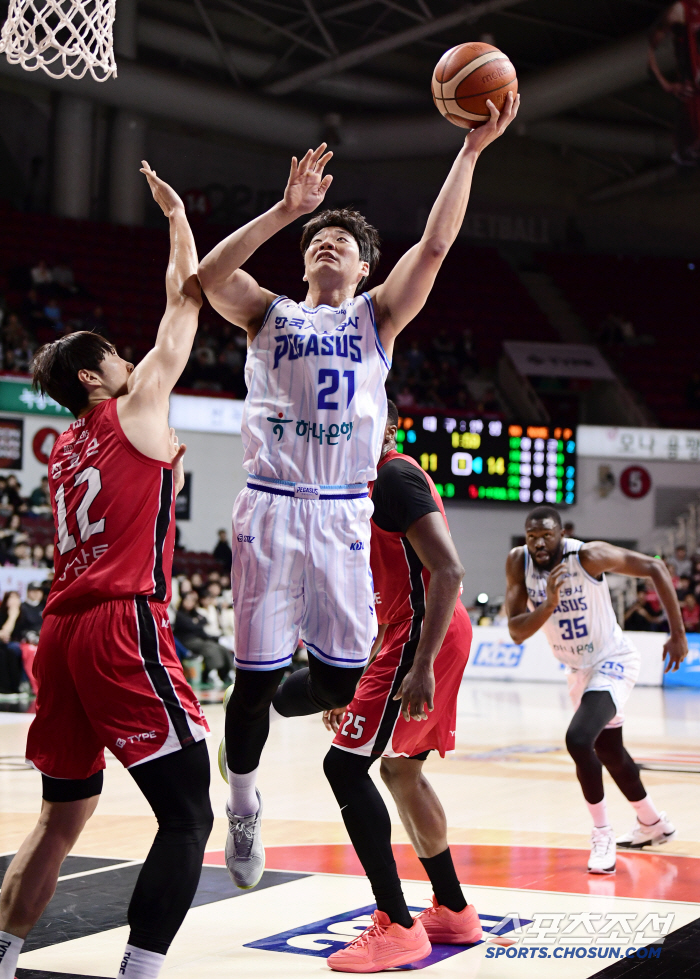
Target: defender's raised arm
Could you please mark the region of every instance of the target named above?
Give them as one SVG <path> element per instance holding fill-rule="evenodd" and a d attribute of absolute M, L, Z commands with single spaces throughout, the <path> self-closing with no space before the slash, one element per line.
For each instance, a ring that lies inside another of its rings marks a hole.
<path fill-rule="evenodd" d="M 501 114 L 489 100 L 491 120 L 483 126 L 469 132 L 431 211 L 421 240 L 400 259 L 384 283 L 369 292 L 375 304 L 379 335 L 387 354 L 391 356 L 394 339 L 417 314 L 426 302 L 438 272 L 463 223 L 469 198 L 474 168 L 483 149 L 501 135 L 516 116 L 519 105 L 519 95 L 515 98 L 510 94 Z"/>
<path fill-rule="evenodd" d="M 152 170 L 145 160 L 142 168 L 154 197 L 170 223 L 170 254 L 166 276 L 166 309 L 160 324 L 154 346 L 130 375 L 128 386 L 130 410 L 143 407 L 149 402 L 158 402 L 160 407 L 165 403 L 188 362 L 197 328 L 199 311 L 202 302 L 197 273 L 198 260 L 194 239 L 187 219 L 183 202 L 171 187 Z"/>
<path fill-rule="evenodd" d="M 240 268 L 264 242 L 302 215 L 313 211 L 321 204 L 332 181 L 332 176 L 323 174 L 324 167 L 332 157 L 332 152 L 326 152 L 326 144 L 322 143 L 315 151 L 309 150 L 302 159 L 292 158 L 289 177 L 283 199 L 266 212 L 240 228 L 217 245 L 202 261 L 199 268 L 199 279 L 213 307 L 226 319 L 245 330 L 252 340 L 261 326 L 268 307 L 275 297 L 274 293 L 259 286 L 255 279 Z"/>

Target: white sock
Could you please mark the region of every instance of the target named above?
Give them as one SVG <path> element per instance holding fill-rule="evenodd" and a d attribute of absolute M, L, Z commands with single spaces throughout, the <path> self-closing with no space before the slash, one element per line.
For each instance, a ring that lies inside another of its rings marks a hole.
<path fill-rule="evenodd" d="M 18 937 L 0 930 L 0 979 L 14 979 L 19 955 L 25 940 Z"/>
<path fill-rule="evenodd" d="M 652 825 L 660 819 L 660 815 L 648 793 L 643 799 L 635 802 L 630 803 L 635 810 L 638 818 L 641 823 L 648 826 Z"/>
<path fill-rule="evenodd" d="M 121 964 L 116 979 L 153 979 L 157 979 L 165 961 L 165 955 L 149 951 L 127 944 Z"/>
<path fill-rule="evenodd" d="M 605 797 L 597 804 L 586 803 L 596 828 L 601 828 L 609 826 Z"/>
<path fill-rule="evenodd" d="M 255 789 L 258 769 L 246 774 L 236 774 L 228 767 L 229 797 L 229 811 L 238 816 L 246 816 L 258 813 L 259 805 Z"/>

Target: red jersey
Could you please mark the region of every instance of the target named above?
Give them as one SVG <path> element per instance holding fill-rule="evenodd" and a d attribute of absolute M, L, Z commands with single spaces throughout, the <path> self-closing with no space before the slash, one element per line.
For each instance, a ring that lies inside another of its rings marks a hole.
<path fill-rule="evenodd" d="M 49 485 L 56 531 L 55 546 L 55 576 L 44 613 L 72 613 L 106 601 L 143 595 L 166 604 L 170 601 L 175 528 L 174 511 L 175 496 L 172 465 L 146 457 L 129 442 L 122 429 L 117 414 L 117 399 L 110 399 L 101 403 L 73 423 L 55 442 L 49 462 Z"/>
<path fill-rule="evenodd" d="M 439 511 L 447 523 L 443 504 L 432 480 L 415 459 L 392 450 L 382 457 L 377 466 L 377 479 L 369 485 L 375 508 L 371 523 L 371 540 L 370 561 L 374 584 L 377 619 L 380 624 L 399 622 L 416 617 L 423 619 L 430 576 L 404 534 L 409 525 L 427 513 Z M 416 474 L 407 471 L 404 464 L 396 474 L 398 478 L 394 483 L 394 471 L 390 484 L 388 471 L 383 468 L 394 459 L 415 468 Z M 382 529 L 381 523 L 393 525 L 396 529 Z"/>

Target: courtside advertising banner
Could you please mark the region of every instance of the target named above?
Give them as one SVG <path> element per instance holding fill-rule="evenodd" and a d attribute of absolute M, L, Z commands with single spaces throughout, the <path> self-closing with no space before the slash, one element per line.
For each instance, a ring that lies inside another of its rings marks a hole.
<path fill-rule="evenodd" d="M 566 668 L 555 657 L 543 633 L 538 632 L 521 644 L 513 642 L 506 627 L 490 626 L 474 626 L 471 654 L 464 674 L 465 678 L 520 681 L 566 682 Z M 662 653 L 666 635 L 661 633 L 639 632 L 625 633 L 641 654 L 641 667 L 638 685 L 661 686 L 663 681 Z M 697 648 L 698 664 L 698 684 L 700 687 L 700 644 Z"/>

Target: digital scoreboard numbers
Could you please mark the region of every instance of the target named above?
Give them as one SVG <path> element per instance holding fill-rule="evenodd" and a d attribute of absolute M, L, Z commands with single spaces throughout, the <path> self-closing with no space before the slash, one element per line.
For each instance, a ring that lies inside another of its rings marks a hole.
<path fill-rule="evenodd" d="M 469 420 L 416 415 L 400 417 L 397 435 L 397 449 L 415 458 L 432 477 L 441 496 L 462 500 L 495 500 L 529 504 L 533 503 L 574 504 L 576 489 L 576 448 L 574 432 L 569 428 L 510 424 L 496 420 Z"/>

